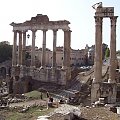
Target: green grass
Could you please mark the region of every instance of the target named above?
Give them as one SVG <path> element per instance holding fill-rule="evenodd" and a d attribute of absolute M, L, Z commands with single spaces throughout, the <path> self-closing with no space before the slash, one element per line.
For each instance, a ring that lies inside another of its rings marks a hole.
<path fill-rule="evenodd" d="M 55 108 L 50 108 L 48 109 L 40 107 L 34 107 L 30 108 L 27 112 L 23 113 L 20 113 L 15 111 L 11 112 L 13 111 L 9 112 L 8 113 L 6 117 L 8 118 L 5 120 L 34 120 L 38 118 L 38 116 L 45 115 L 53 111 L 54 109 Z"/>
<path fill-rule="evenodd" d="M 36 91 L 30 91 L 32 92 L 25 93 L 25 96 L 29 98 L 30 99 L 40 99 L 41 97 L 41 92 L 34 90 Z M 44 93 L 42 93 L 43 100 L 45 97 L 46 99 L 46 94 Z"/>

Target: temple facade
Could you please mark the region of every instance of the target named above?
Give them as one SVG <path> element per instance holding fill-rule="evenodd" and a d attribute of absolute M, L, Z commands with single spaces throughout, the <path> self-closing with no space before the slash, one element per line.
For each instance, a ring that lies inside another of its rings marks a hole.
<path fill-rule="evenodd" d="M 37 80 L 37 81 L 54 83 L 62 85 L 66 85 L 66 82 L 71 79 L 70 60 L 70 53 L 71 35 L 71 31 L 69 26 L 70 22 L 66 20 L 52 21 L 50 21 L 47 15 L 38 14 L 36 17 L 32 17 L 31 20 L 23 22 L 24 23 L 15 23 L 13 22 L 9 25 L 13 26 L 13 30 L 14 36 L 13 40 L 12 67 L 13 87 L 13 92 L 16 93 L 20 93 L 21 91 L 26 92 L 28 91 L 29 85 L 33 88 L 34 86 L 32 80 Z M 57 37 L 57 33 L 59 29 L 63 30 L 64 34 L 63 58 L 62 63 L 62 67 L 63 68 L 57 69 L 56 64 L 56 49 Z M 46 67 L 46 34 L 48 30 L 52 30 L 53 32 L 53 42 L 52 61 L 52 67 L 50 68 Z M 39 68 L 36 68 L 35 61 L 35 42 L 36 32 L 39 30 L 43 32 L 42 50 L 41 57 L 41 64 Z M 32 36 L 31 55 L 30 67 L 27 67 L 25 63 L 26 47 L 26 34 L 28 30 L 31 30 L 32 32 Z M 25 80 L 28 78 L 29 78 L 29 80 Z M 23 88 L 24 88 L 24 90 L 20 90 Z M 18 44 L 18 49 L 17 46 L 17 42 Z M 23 86 L 22 88 L 19 86 Z"/>

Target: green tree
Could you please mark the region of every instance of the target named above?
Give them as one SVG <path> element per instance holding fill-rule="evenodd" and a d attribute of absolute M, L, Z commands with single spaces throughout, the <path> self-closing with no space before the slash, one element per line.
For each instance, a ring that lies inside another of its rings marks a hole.
<path fill-rule="evenodd" d="M 105 58 L 108 58 L 110 55 L 110 51 L 108 47 L 105 52 Z"/>
<path fill-rule="evenodd" d="M 12 46 L 8 44 L 10 42 L 2 41 L 4 42 L 0 42 L 0 63 L 6 61 L 6 60 L 10 60 L 12 57 Z"/>

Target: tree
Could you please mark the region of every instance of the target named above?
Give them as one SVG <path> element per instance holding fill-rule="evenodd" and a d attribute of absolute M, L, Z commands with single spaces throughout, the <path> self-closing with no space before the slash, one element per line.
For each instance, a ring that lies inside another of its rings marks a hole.
<path fill-rule="evenodd" d="M 108 47 L 105 52 L 105 58 L 108 58 L 110 55 L 110 51 Z"/>
<path fill-rule="evenodd" d="M 6 60 L 10 60 L 12 57 L 12 46 L 8 44 L 10 42 L 2 41 L 4 42 L 0 42 L 0 63 L 6 61 Z"/>

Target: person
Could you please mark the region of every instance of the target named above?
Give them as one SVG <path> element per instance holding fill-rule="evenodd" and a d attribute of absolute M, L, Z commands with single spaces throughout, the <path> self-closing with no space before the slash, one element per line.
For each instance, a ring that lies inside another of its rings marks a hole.
<path fill-rule="evenodd" d="M 47 98 L 49 98 L 49 92 L 47 92 Z"/>
<path fill-rule="evenodd" d="M 53 103 L 53 98 L 51 96 L 49 99 L 50 100 L 48 101 Z"/>
<path fill-rule="evenodd" d="M 41 96 L 40 94 L 41 100 L 43 99 L 43 95 L 41 91 Z"/>

